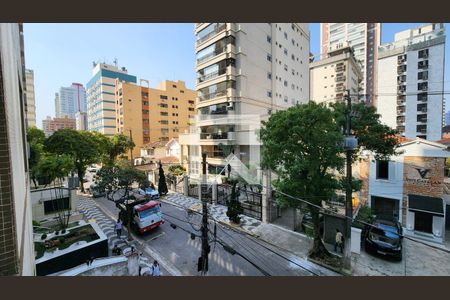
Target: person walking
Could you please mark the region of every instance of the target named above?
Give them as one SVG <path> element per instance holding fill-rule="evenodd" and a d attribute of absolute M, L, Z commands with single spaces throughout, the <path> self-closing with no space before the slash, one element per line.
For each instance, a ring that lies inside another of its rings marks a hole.
<path fill-rule="evenodd" d="M 120 239 L 122 231 L 122 221 L 119 219 L 118 219 L 115 225 L 115 229 L 117 234 L 117 237 Z"/>
<path fill-rule="evenodd" d="M 342 254 L 343 252 L 343 236 L 339 229 L 336 229 L 336 234 L 335 238 L 334 251 L 337 252 L 337 247 L 339 247 Z"/>
<path fill-rule="evenodd" d="M 159 265 L 157 261 L 155 260 L 152 266 L 152 276 L 161 276 L 161 273 Z"/>

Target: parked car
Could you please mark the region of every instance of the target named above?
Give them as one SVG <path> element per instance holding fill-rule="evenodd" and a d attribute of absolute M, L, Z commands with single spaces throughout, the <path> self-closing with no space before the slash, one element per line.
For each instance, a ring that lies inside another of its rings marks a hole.
<path fill-rule="evenodd" d="M 94 183 L 92 184 L 91 184 L 89 189 L 91 194 L 94 198 L 102 197 L 106 196 L 106 193 L 104 192 L 99 191 L 99 189 L 98 189 L 96 184 Z"/>
<path fill-rule="evenodd" d="M 140 195 L 147 196 L 151 199 L 156 199 L 160 198 L 160 196 L 159 192 L 154 189 L 153 189 L 150 187 L 146 188 L 145 189 L 145 190 L 140 188 L 139 187 L 138 192 Z"/>
<path fill-rule="evenodd" d="M 402 260 L 402 238 L 403 232 L 401 224 L 395 220 L 390 220 L 376 219 L 368 229 L 366 230 L 365 245 L 366 252 L 371 253 L 381 254 L 381 255 L 394 258 L 400 261 Z"/>

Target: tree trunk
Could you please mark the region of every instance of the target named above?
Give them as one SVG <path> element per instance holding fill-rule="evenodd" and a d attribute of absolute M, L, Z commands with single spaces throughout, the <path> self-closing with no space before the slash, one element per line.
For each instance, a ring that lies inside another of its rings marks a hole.
<path fill-rule="evenodd" d="M 83 180 L 84 174 L 83 169 L 77 169 L 77 172 L 80 184 L 80 189 L 83 194 L 85 192 L 84 188 L 84 184 Z"/>
<path fill-rule="evenodd" d="M 326 248 L 322 241 L 322 239 L 320 235 L 320 223 L 319 212 L 317 208 L 311 208 L 312 219 L 314 227 L 314 239 L 313 246 L 309 253 L 309 257 L 313 258 L 314 259 L 319 259 L 321 260 L 332 257 L 332 255 Z"/>

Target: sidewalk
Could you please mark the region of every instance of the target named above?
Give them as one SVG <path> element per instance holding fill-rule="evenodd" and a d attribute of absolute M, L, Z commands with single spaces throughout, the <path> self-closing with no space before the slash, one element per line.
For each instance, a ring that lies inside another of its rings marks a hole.
<path fill-rule="evenodd" d="M 292 254 L 291 259 L 298 260 L 300 257 L 302 265 L 317 274 L 331 276 L 336 276 L 341 275 L 328 269 L 313 263 L 307 260 L 307 254 L 312 245 L 312 239 L 303 234 L 289 230 L 273 224 L 266 224 L 254 218 L 243 215 L 241 215 L 241 221 L 239 225 L 231 223 L 226 215 L 227 207 L 222 205 L 214 204 L 208 204 L 208 211 L 211 218 L 225 225 L 241 231 L 287 252 Z M 199 200 L 192 197 L 188 197 L 178 193 L 169 192 L 167 196 L 160 198 L 160 201 L 170 203 L 188 209 L 200 212 L 202 206 Z"/>

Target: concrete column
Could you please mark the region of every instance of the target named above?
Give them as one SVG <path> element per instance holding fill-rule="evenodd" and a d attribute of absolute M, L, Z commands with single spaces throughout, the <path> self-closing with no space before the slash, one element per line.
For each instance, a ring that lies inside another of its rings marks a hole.
<path fill-rule="evenodd" d="M 217 183 L 215 180 L 212 184 L 212 199 L 213 203 L 217 203 L 217 196 L 218 192 L 217 187 Z"/>
<path fill-rule="evenodd" d="M 265 170 L 263 173 L 262 180 L 263 184 L 262 197 L 262 222 L 265 223 L 269 223 L 270 221 L 270 204 L 272 192 L 270 170 Z"/>
<path fill-rule="evenodd" d="M 189 184 L 189 178 L 186 174 L 183 178 L 183 192 L 184 196 L 188 196 Z"/>
<path fill-rule="evenodd" d="M 351 227 L 351 249 L 350 249 L 352 253 L 360 254 L 361 242 L 361 229 L 353 227 Z"/>

